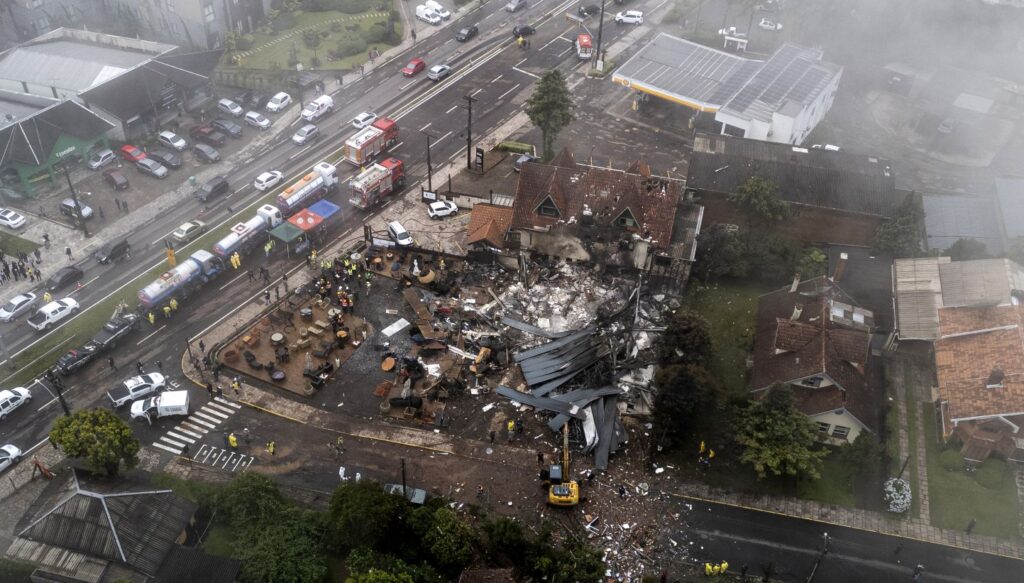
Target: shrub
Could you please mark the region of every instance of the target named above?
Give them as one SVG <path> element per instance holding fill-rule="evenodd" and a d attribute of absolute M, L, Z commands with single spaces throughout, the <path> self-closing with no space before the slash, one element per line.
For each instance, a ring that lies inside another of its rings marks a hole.
<path fill-rule="evenodd" d="M 343 30 L 343 26 L 341 22 L 332 22 L 330 25 L 330 31 L 335 33 L 340 32 Z"/>
<path fill-rule="evenodd" d="M 270 24 L 274 32 L 278 32 L 292 28 L 295 21 L 294 17 L 291 13 L 283 12 Z"/>
<path fill-rule="evenodd" d="M 902 514 L 908 511 L 911 507 L 912 497 L 911 488 L 909 482 L 903 479 L 897 478 L 891 478 L 884 483 L 884 498 L 888 506 L 890 512 Z"/>
<path fill-rule="evenodd" d="M 961 471 L 964 466 L 963 458 L 959 452 L 950 449 L 943 451 L 940 455 L 940 463 L 943 468 L 948 471 Z"/>
<path fill-rule="evenodd" d="M 386 26 L 381 22 L 376 23 L 363 33 L 363 37 L 368 45 L 385 43 L 388 36 Z"/>
<path fill-rule="evenodd" d="M 236 42 L 236 49 L 240 51 L 245 51 L 250 49 L 253 47 L 255 40 L 252 34 L 245 34 L 237 37 Z"/>
<path fill-rule="evenodd" d="M 974 473 L 974 479 L 980 485 L 988 489 L 998 489 L 1002 484 L 1006 474 L 1006 464 L 1004 461 L 995 459 L 987 459 Z"/>
<path fill-rule="evenodd" d="M 535 148 L 533 145 L 521 142 L 509 141 L 499 143 L 496 149 L 503 151 L 521 154 L 535 154 Z"/>
<path fill-rule="evenodd" d="M 334 58 L 339 59 L 354 55 L 359 54 L 366 50 L 367 44 L 365 40 L 359 36 L 350 36 L 339 40 L 331 54 Z"/>
<path fill-rule="evenodd" d="M 310 66 L 314 68 L 319 67 L 322 63 L 322 59 L 318 56 L 312 56 L 310 60 Z"/>

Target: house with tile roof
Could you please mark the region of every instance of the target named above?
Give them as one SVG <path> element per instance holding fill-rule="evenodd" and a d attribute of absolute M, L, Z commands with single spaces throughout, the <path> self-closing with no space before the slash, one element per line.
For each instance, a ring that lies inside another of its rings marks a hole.
<path fill-rule="evenodd" d="M 472 248 L 502 248 L 513 216 L 513 207 L 488 203 L 477 203 L 472 208 L 467 229 L 466 244 Z"/>
<path fill-rule="evenodd" d="M 549 164 L 532 162 L 522 165 L 504 243 L 505 248 L 539 256 L 591 263 L 602 269 L 642 271 L 674 284 L 670 286 L 679 289 L 685 281 L 695 256 L 696 241 L 703 219 L 703 208 L 684 197 L 683 180 L 655 175 L 647 164 L 637 161 L 624 170 L 579 164 L 569 149 L 565 149 Z"/>
<path fill-rule="evenodd" d="M 869 369 L 876 369 L 878 364 L 870 349 L 874 320 L 873 313 L 862 308 L 833 281 L 824 276 L 801 282 L 798 275 L 792 285 L 761 296 L 758 301 L 752 374 L 750 388 L 752 398 L 762 398 L 774 385 L 785 384 L 792 389 L 797 407 L 816 423 L 823 436 L 834 442 L 852 442 L 863 430 L 877 432 L 880 415 L 876 387 Z"/>

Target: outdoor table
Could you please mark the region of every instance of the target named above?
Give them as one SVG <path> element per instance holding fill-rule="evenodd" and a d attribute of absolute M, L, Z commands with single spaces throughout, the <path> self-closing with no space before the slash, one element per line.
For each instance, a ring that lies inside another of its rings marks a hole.
<path fill-rule="evenodd" d="M 285 336 L 281 332 L 276 332 L 271 335 L 270 339 L 272 344 L 276 346 L 282 344 L 285 340 Z"/>
<path fill-rule="evenodd" d="M 300 308 L 300 314 L 301 318 L 305 321 L 311 321 L 313 317 L 313 311 L 311 307 Z"/>

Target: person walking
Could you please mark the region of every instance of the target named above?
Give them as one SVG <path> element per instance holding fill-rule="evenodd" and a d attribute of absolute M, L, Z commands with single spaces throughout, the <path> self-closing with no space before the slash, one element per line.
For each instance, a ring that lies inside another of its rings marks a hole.
<path fill-rule="evenodd" d="M 268 453 L 272 456 L 274 456 L 275 455 L 276 445 L 275 441 L 271 440 L 266 445 L 266 449 Z"/>
<path fill-rule="evenodd" d="M 112 357 L 108 357 L 108 364 L 111 371 L 115 371 L 118 369 L 117 368 L 115 364 L 114 358 L 111 356 Z"/>
<path fill-rule="evenodd" d="M 206 348 L 205 344 L 203 340 L 199 340 L 198 344 L 200 352 L 204 353 L 206 352 Z"/>
<path fill-rule="evenodd" d="M 211 382 L 207 382 L 206 385 L 206 389 L 208 392 L 210 399 L 213 400 L 215 396 L 215 391 L 213 386 Z"/>
<path fill-rule="evenodd" d="M 162 362 L 161 360 L 157 360 L 155 364 L 160 372 L 163 373 Z"/>
<path fill-rule="evenodd" d="M 171 317 L 171 307 L 166 305 L 162 308 L 165 319 L 170 319 Z"/>
<path fill-rule="evenodd" d="M 235 396 L 238 397 L 240 394 L 240 382 L 238 377 L 234 377 L 233 382 L 232 380 L 231 386 L 234 391 Z"/>
<path fill-rule="evenodd" d="M 37 247 L 33 252 L 34 255 L 37 263 L 41 263 L 41 253 L 40 251 Z"/>
<path fill-rule="evenodd" d="M 169 302 L 169 306 L 172 311 L 178 309 L 178 303 L 176 299 L 172 297 Z"/>
<path fill-rule="evenodd" d="M 139 376 L 140 375 L 144 374 L 143 364 L 139 361 L 137 361 L 136 365 Z"/>
<path fill-rule="evenodd" d="M 147 318 L 150 324 L 155 326 L 155 318 L 154 314 L 150 311 L 147 316 Z"/>
<path fill-rule="evenodd" d="M 44 305 L 50 303 L 53 299 L 52 294 L 48 291 L 43 294 L 43 301 Z"/>
<path fill-rule="evenodd" d="M 544 460 L 544 456 L 543 452 L 539 451 L 537 453 L 537 461 L 538 465 L 543 466 Z"/>
<path fill-rule="evenodd" d="M 977 523 L 976 519 L 972 517 L 969 522 L 966 528 L 966 534 L 970 535 L 974 529 Z"/>
<path fill-rule="evenodd" d="M 510 444 L 515 434 L 515 421 L 510 419 L 507 423 L 506 427 L 507 431 L 507 440 Z"/>
<path fill-rule="evenodd" d="M 496 432 L 492 429 L 489 433 L 489 435 L 490 443 L 494 444 L 496 436 Z"/>
<path fill-rule="evenodd" d="M 271 294 L 269 289 L 265 289 L 267 290 L 264 290 L 264 299 L 266 304 L 270 306 L 271 300 Z"/>
<path fill-rule="evenodd" d="M 237 449 L 238 441 L 233 431 L 228 436 L 228 443 L 232 450 Z"/>
<path fill-rule="evenodd" d="M 251 269 L 247 271 L 249 281 L 251 282 L 255 282 L 255 275 L 254 273 Z"/>
<path fill-rule="evenodd" d="M 72 250 L 70 246 L 66 246 L 65 251 L 65 253 L 68 259 L 68 262 L 71 262 L 73 259 L 73 255 Z"/>

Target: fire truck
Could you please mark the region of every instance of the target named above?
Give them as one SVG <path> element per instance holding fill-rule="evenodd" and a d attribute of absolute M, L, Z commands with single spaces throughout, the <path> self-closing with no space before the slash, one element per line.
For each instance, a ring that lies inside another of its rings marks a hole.
<path fill-rule="evenodd" d="M 587 60 L 592 58 L 594 49 L 593 48 L 592 37 L 588 34 L 579 34 L 574 43 L 576 49 L 577 55 L 580 60 Z"/>
<path fill-rule="evenodd" d="M 385 197 L 402 188 L 405 182 L 404 164 L 401 160 L 391 157 L 370 166 L 350 181 L 349 185 L 351 195 L 350 202 L 354 207 L 365 210 L 380 203 Z"/>
<path fill-rule="evenodd" d="M 379 118 L 371 126 L 361 130 L 345 142 L 343 149 L 343 158 L 348 162 L 357 166 L 361 166 L 370 161 L 394 145 L 397 141 L 399 130 L 397 122 L 388 118 Z"/>

